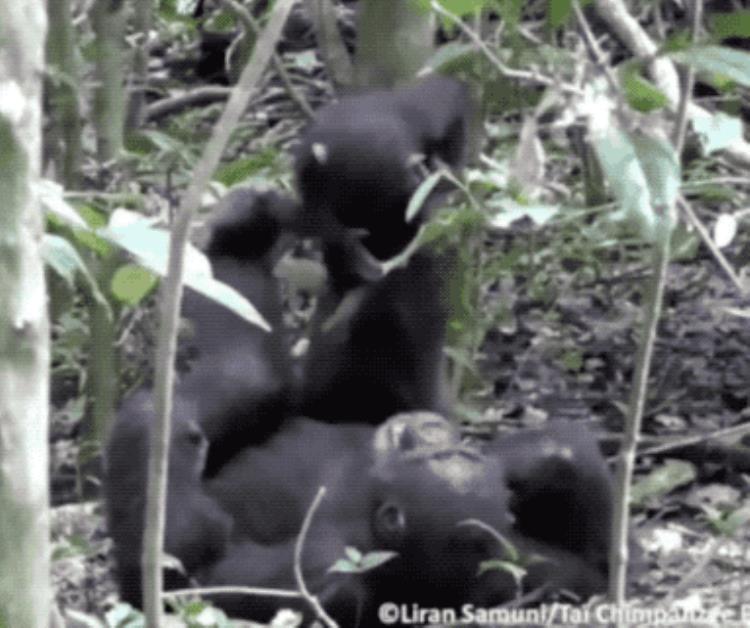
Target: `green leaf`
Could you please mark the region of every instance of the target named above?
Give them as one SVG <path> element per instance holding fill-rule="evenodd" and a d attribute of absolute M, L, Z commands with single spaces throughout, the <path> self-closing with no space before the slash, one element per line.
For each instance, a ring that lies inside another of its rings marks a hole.
<path fill-rule="evenodd" d="M 700 250 L 701 241 L 700 238 L 693 229 L 689 229 L 686 225 L 679 223 L 673 231 L 670 248 L 670 260 L 677 261 L 687 262 L 695 259 Z"/>
<path fill-rule="evenodd" d="M 276 149 L 269 148 L 259 153 L 246 158 L 236 160 L 220 167 L 214 176 L 215 180 L 219 181 L 228 187 L 244 181 L 251 176 L 256 174 L 263 170 L 271 168 L 276 165 L 280 155 Z"/>
<path fill-rule="evenodd" d="M 698 476 L 695 466 L 689 462 L 677 460 L 667 460 L 660 466 L 651 471 L 649 475 L 639 481 L 631 489 L 631 503 L 635 505 L 642 505 L 648 500 L 660 497 L 679 487 L 692 482 Z"/>
<path fill-rule="evenodd" d="M 109 303 L 101 291 L 94 277 L 76 249 L 63 237 L 53 234 L 44 234 L 41 248 L 42 256 L 46 264 L 67 283 L 69 287 L 74 288 L 76 275 L 81 274 L 90 295 L 106 310 L 111 319 L 112 313 Z"/>
<path fill-rule="evenodd" d="M 88 274 L 88 269 L 85 263 L 73 246 L 63 237 L 53 234 L 44 234 L 43 237 L 41 250 L 44 261 L 59 277 L 63 279 L 70 288 L 74 288 L 75 284 L 76 273 Z"/>
<path fill-rule="evenodd" d="M 490 219 L 490 224 L 495 228 L 505 229 L 515 222 L 522 219 L 527 218 L 532 221 L 535 226 L 542 226 L 548 223 L 559 211 L 559 206 L 539 205 L 522 205 L 510 199 L 504 199 L 500 205 L 503 209 Z"/>
<path fill-rule="evenodd" d="M 620 75 L 621 79 L 621 83 L 627 99 L 628 103 L 634 110 L 646 113 L 666 107 L 669 103 L 668 98 L 660 90 L 647 80 L 640 73 L 640 68 L 638 64 L 626 64 Z"/>
<path fill-rule="evenodd" d="M 362 559 L 362 553 L 355 547 L 348 546 L 345 548 L 345 552 L 348 559 L 354 563 L 359 563 Z"/>
<path fill-rule="evenodd" d="M 683 185 L 683 190 L 687 192 L 692 196 L 696 196 L 706 201 L 721 202 L 729 202 L 734 200 L 737 196 L 737 191 L 733 188 L 727 185 L 723 185 L 709 181 L 697 183 L 689 182 Z"/>
<path fill-rule="evenodd" d="M 459 17 L 470 15 L 483 8 L 488 4 L 488 0 L 436 0 L 439 5 L 449 12 Z"/>
<path fill-rule="evenodd" d="M 716 151 L 721 150 L 743 138 L 743 125 L 740 119 L 721 112 L 712 113 L 704 112 L 693 116 L 691 122 L 700 139 L 705 153 L 709 154 Z"/>
<path fill-rule="evenodd" d="M 603 115 L 592 115 L 589 119 L 589 133 L 591 142 L 610 187 L 619 204 L 622 216 L 614 216 L 626 219 L 647 242 L 661 241 L 670 234 L 673 227 L 673 208 L 680 181 L 680 167 L 673 148 L 666 140 L 642 134 L 628 134 L 622 130 L 616 117 L 605 110 Z M 600 109 L 607 106 L 601 103 Z"/>
<path fill-rule="evenodd" d="M 743 505 L 743 506 L 729 513 L 722 522 L 721 520 L 720 529 L 723 534 L 727 536 L 732 536 L 741 528 L 747 525 L 750 520 L 750 505 Z"/>
<path fill-rule="evenodd" d="M 697 46 L 684 50 L 669 53 L 668 56 L 675 61 L 691 66 L 700 71 L 719 74 L 729 77 L 735 82 L 744 86 L 750 86 L 750 53 L 722 46 Z"/>
<path fill-rule="evenodd" d="M 112 278 L 110 287 L 113 295 L 121 302 L 127 305 L 134 306 L 138 305 L 154 288 L 158 282 L 157 277 L 151 272 L 143 267 L 132 264 L 128 264 L 117 269 Z"/>
<path fill-rule="evenodd" d="M 77 211 L 86 223 L 87 228 L 74 229 L 74 235 L 77 242 L 94 252 L 105 258 L 109 256 L 112 252 L 112 248 L 110 244 L 96 233 L 96 229 L 106 226 L 108 218 L 105 214 L 96 208 L 89 205 L 81 205 L 77 207 Z"/>
<path fill-rule="evenodd" d="M 432 192 L 440 180 L 443 178 L 444 174 L 440 169 L 423 180 L 411 197 L 407 207 L 405 218 L 406 222 L 411 222 L 414 218 L 421 210 L 427 198 Z"/>
<path fill-rule="evenodd" d="M 74 207 L 65 201 L 64 196 L 64 188 L 55 182 L 46 179 L 42 179 L 36 184 L 35 188 L 43 208 L 48 212 L 56 216 L 72 227 L 85 228 L 86 223 Z"/>
<path fill-rule="evenodd" d="M 579 372 L 583 366 L 583 356 L 580 350 L 567 350 L 561 357 L 561 361 L 564 368 L 571 372 Z"/>
<path fill-rule="evenodd" d="M 328 570 L 329 573 L 360 573 L 360 569 L 359 565 L 352 562 L 346 559 L 338 559 Z"/>
<path fill-rule="evenodd" d="M 80 628 L 104 628 L 104 624 L 100 620 L 95 617 L 74 609 L 68 608 L 65 613 L 66 617 L 72 621 Z"/>
<path fill-rule="evenodd" d="M 572 13 L 572 0 L 548 0 L 547 5 L 547 23 L 549 28 L 556 29 L 567 23 Z"/>
<path fill-rule="evenodd" d="M 303 71 L 306 73 L 310 73 L 317 68 L 319 63 L 317 55 L 314 50 L 306 50 L 306 51 L 295 53 L 284 53 L 285 61 L 288 59 L 291 63 L 292 67 Z"/>
<path fill-rule="evenodd" d="M 391 551 L 372 551 L 374 552 L 369 552 L 361 559 L 361 568 L 362 572 L 367 572 L 397 557 L 399 553 Z"/>
<path fill-rule="evenodd" d="M 674 206 L 679 192 L 681 181 L 681 170 L 678 157 L 671 142 L 655 136 L 641 133 L 630 135 L 643 172 L 647 181 L 651 199 L 651 208 L 662 218 L 668 216 L 667 209 Z"/>
<path fill-rule="evenodd" d="M 105 613 L 105 617 L 106 625 L 110 628 L 145 628 L 145 620 L 143 616 L 139 611 L 128 604 L 124 603 L 119 603 L 113 608 Z"/>
<path fill-rule="evenodd" d="M 727 13 L 712 13 L 709 17 L 710 28 L 714 35 L 719 39 L 723 39 L 731 37 L 750 37 L 750 10 L 745 9 Z"/>
<path fill-rule="evenodd" d="M 162 277 L 166 275 L 169 249 L 169 232 L 152 227 L 151 221 L 127 210 L 120 209 L 113 213 L 108 227 L 97 232 L 103 237 L 132 254 L 139 263 Z M 249 322 L 269 331 L 270 327 L 253 305 L 232 287 L 217 280 L 213 277 L 209 261 L 206 256 L 192 245 L 188 244 L 185 257 L 185 285 L 231 310 Z"/>
<path fill-rule="evenodd" d="M 476 48 L 473 44 L 456 41 L 452 41 L 438 47 L 424 64 L 424 71 L 437 72 L 454 73 L 460 70 L 468 71 L 473 63 L 479 58 L 479 54 Z"/>

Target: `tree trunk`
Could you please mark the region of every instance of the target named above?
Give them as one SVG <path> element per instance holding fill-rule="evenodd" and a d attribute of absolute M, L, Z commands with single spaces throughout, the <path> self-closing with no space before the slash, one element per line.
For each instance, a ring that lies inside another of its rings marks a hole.
<path fill-rule="evenodd" d="M 132 77 L 126 122 L 128 131 L 134 131 L 139 129 L 145 120 L 145 110 L 146 104 L 145 97 L 148 80 L 149 47 L 150 43 L 149 38 L 153 20 L 153 0 L 136 0 L 133 22 L 133 28 L 139 39 L 139 43 L 134 52 Z"/>
<path fill-rule="evenodd" d="M 46 48 L 47 62 L 49 77 L 46 84 L 46 93 L 48 102 L 51 126 L 50 131 L 46 136 L 45 157 L 53 159 L 58 179 L 69 189 L 78 188 L 81 156 L 81 123 L 78 96 L 80 85 L 80 78 L 75 56 L 74 31 L 71 10 L 70 0 L 57 0 L 49 3 L 49 17 L 50 25 Z"/>
<path fill-rule="evenodd" d="M 94 122 L 97 138 L 97 157 L 104 162 L 111 161 L 119 156 L 123 143 L 123 137 L 125 110 L 125 99 L 123 74 L 122 45 L 124 29 L 124 19 L 123 2 L 119 0 L 96 0 L 92 8 L 91 19 L 96 35 L 96 71 L 97 87 L 94 100 Z"/>
<path fill-rule="evenodd" d="M 48 402 L 49 332 L 44 272 L 40 252 L 42 221 L 39 204 L 33 186 L 39 177 L 41 158 L 41 98 L 46 27 L 46 0 L 0 0 L 0 133 L 0 196 L 3 200 L 0 218 L 0 625 L 16 628 L 47 628 L 50 619 L 48 477 Z"/>

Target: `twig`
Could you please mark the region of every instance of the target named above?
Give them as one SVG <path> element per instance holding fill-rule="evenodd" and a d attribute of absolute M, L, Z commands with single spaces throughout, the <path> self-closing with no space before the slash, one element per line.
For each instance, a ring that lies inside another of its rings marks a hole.
<path fill-rule="evenodd" d="M 666 443 L 652 446 L 639 452 L 639 457 L 666 453 L 667 452 L 709 442 L 728 439 L 737 440 L 750 433 L 750 423 L 744 423 L 742 424 L 717 430 L 704 434 L 686 437 Z"/>
<path fill-rule="evenodd" d="M 689 121 L 688 115 L 689 105 L 691 101 L 695 78 L 695 71 L 692 66 L 688 66 L 684 73 L 683 88 L 682 95 L 679 103 L 676 121 L 673 134 L 673 142 L 677 155 L 681 155 L 683 150 Z M 691 40 L 693 44 L 697 43 L 703 11 L 703 0 L 693 0 L 693 13 L 691 27 Z"/>
<path fill-rule="evenodd" d="M 203 86 L 178 95 L 168 97 L 155 101 L 146 107 L 145 116 L 146 120 L 155 120 L 194 105 L 199 105 L 208 104 L 219 101 L 226 100 L 231 93 L 232 89 L 228 87 L 220 86 Z"/>
<path fill-rule="evenodd" d="M 746 176 L 734 176 L 728 175 L 726 176 L 719 176 L 706 179 L 687 181 L 682 184 L 682 190 L 691 190 L 706 185 L 719 185 L 726 184 L 731 185 L 733 184 L 746 186 L 750 185 L 750 178 Z"/>
<path fill-rule="evenodd" d="M 354 73 L 353 64 L 339 31 L 334 6 L 330 0 L 313 0 L 311 12 L 315 28 L 317 43 L 328 75 L 335 87 L 350 87 L 354 81 Z"/>
<path fill-rule="evenodd" d="M 216 586 L 214 587 L 203 587 L 176 589 L 162 593 L 162 598 L 167 599 L 192 595 L 199 596 L 214 595 L 233 594 L 298 599 L 303 597 L 301 593 L 297 590 L 277 589 L 258 587 L 230 586 Z"/>
<path fill-rule="evenodd" d="M 711 235 L 700 219 L 695 213 L 689 203 L 681 195 L 677 201 L 679 209 L 683 212 L 689 222 L 695 229 L 704 243 L 716 260 L 719 265 L 736 288 L 741 295 L 746 295 L 747 291 L 740 278 L 724 255 L 715 243 Z"/>
<path fill-rule="evenodd" d="M 329 616 L 316 597 L 308 589 L 305 583 L 302 571 L 302 553 L 307 535 L 312 522 L 313 516 L 319 507 L 326 493 L 326 487 L 320 487 L 316 496 L 307 512 L 299 535 L 295 544 L 294 553 L 294 573 L 296 582 L 300 593 L 305 600 L 312 608 L 320 620 L 329 628 L 338 628 L 337 623 Z"/>
<path fill-rule="evenodd" d="M 581 33 L 584 41 L 594 61 L 602 70 L 610 86 L 615 93 L 619 92 L 619 87 L 618 82 L 611 68 L 605 61 L 604 56 L 591 30 L 587 19 L 581 9 L 578 1 L 574 0 L 572 5 L 576 18 L 581 29 Z"/>
<path fill-rule="evenodd" d="M 275 50 L 271 57 L 271 61 L 283 84 L 289 96 L 308 119 L 314 118 L 314 112 L 303 96 L 296 88 L 292 82 L 281 57 Z M 256 35 L 260 32 L 260 27 L 257 21 L 251 13 L 245 7 L 234 0 L 221 0 L 222 5 L 235 15 L 240 22 L 245 26 L 246 31 L 249 31 Z"/>
<path fill-rule="evenodd" d="M 451 22 L 475 44 L 502 75 L 507 78 L 522 80 L 550 87 L 555 87 L 566 93 L 578 95 L 582 93 L 579 88 L 559 81 L 540 73 L 510 68 L 486 45 L 482 39 L 457 16 L 446 9 L 438 2 L 431 0 L 431 7 L 433 11 L 447 19 Z"/>
<path fill-rule="evenodd" d="M 662 216 L 658 219 L 664 222 L 658 238 L 654 244 L 653 261 L 653 274 L 648 297 L 644 302 L 645 315 L 636 364 L 628 412 L 625 423 L 622 445 L 618 457 L 616 484 L 618 499 L 615 500 L 610 555 L 610 585 L 609 596 L 610 602 L 619 606 L 624 603 L 628 555 L 628 543 L 629 511 L 631 484 L 645 404 L 652 357 L 657 334 L 657 326 L 660 318 L 669 260 L 670 234 L 667 225 L 671 223 L 669 216 Z"/>

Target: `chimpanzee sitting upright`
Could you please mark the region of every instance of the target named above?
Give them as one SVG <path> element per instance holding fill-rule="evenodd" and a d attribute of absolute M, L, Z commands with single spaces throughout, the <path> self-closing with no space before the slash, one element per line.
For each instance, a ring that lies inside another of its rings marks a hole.
<path fill-rule="evenodd" d="M 434 77 L 412 86 L 345 97 L 321 110 L 302 138 L 295 165 L 302 203 L 293 210 L 256 203 L 251 191 L 236 189 L 223 202 L 245 219 L 241 234 L 255 234 L 259 226 L 321 238 L 331 290 L 321 301 L 301 384 L 296 393 L 295 413 L 326 421 L 380 423 L 396 412 L 415 410 L 448 411 L 444 399 L 442 350 L 449 313 L 446 282 L 451 270 L 451 256 L 424 250 L 416 253 L 407 264 L 383 277 L 378 262 L 399 252 L 413 239 L 421 217 L 407 224 L 405 214 L 410 197 L 419 183 L 413 158 L 421 155 L 429 164 L 439 159 L 454 167 L 462 163 L 472 106 L 467 87 L 451 78 Z M 258 246 L 247 235 L 247 249 Z M 236 238 L 241 247 L 244 235 Z"/>
<path fill-rule="evenodd" d="M 396 412 L 423 409 L 447 411 L 444 397 L 442 352 L 449 312 L 447 281 L 452 267 L 450 255 L 421 250 L 405 265 L 381 279 L 363 276 L 368 256 L 381 261 L 400 253 L 414 237 L 424 213 L 411 222 L 406 222 L 406 207 L 420 180 L 416 166 L 420 157 L 431 166 L 438 159 L 453 167 L 464 163 L 472 103 L 467 86 L 453 79 L 435 76 L 411 86 L 344 97 L 340 101 L 323 108 L 302 136 L 295 167 L 302 204 L 303 221 L 309 233 L 319 229 L 331 283 L 331 294 L 321 302 L 318 328 L 312 337 L 299 409 L 301 414 L 329 421 L 357 420 L 377 424 Z M 339 316 L 343 307 L 352 310 L 348 315 Z"/>
<path fill-rule="evenodd" d="M 353 268 L 361 261 L 365 264 L 373 257 L 357 242 L 351 254 L 333 268 L 328 264 L 328 276 L 333 282 L 328 293 L 320 299 L 309 352 L 304 361 L 304 374 L 300 381 L 294 380 L 294 393 L 287 396 L 297 414 L 331 422 L 361 422 L 378 424 L 397 412 L 415 410 L 445 411 L 443 384 L 443 344 L 449 311 L 445 286 L 451 267 L 449 257 L 426 251 L 415 254 L 406 266 L 394 270 L 386 276 L 363 283 L 344 292 L 336 290 L 337 268 Z M 267 203 L 249 188 L 236 188 L 223 199 L 225 221 L 220 226 L 237 257 L 245 250 L 256 250 L 262 242 L 273 241 L 285 232 L 308 235 L 301 223 L 301 210 L 290 203 Z M 211 425 L 205 425 L 207 433 L 213 447 L 214 439 Z M 223 345 L 232 340 L 225 338 L 217 341 Z M 237 421 L 245 420 L 242 413 L 237 413 Z M 251 328 L 247 334 L 259 333 Z"/>
<path fill-rule="evenodd" d="M 295 158 L 295 170 L 306 219 L 328 231 L 331 223 L 364 231 L 362 241 L 372 255 L 382 260 L 397 255 L 416 234 L 419 222 L 406 223 L 405 214 L 410 198 L 420 182 L 418 166 L 420 160 L 431 166 L 439 159 L 451 167 L 459 167 L 465 159 L 472 107 L 472 101 L 467 86 L 455 79 L 433 76 L 414 85 L 348 96 L 319 110 L 315 119 L 303 134 Z"/>

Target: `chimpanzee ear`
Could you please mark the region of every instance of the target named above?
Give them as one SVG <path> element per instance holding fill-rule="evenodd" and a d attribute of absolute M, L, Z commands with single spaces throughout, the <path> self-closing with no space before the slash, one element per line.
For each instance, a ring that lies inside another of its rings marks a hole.
<path fill-rule="evenodd" d="M 392 547 L 400 545 L 405 538 L 407 526 L 407 519 L 405 511 L 399 503 L 392 499 L 388 499 L 381 504 L 376 510 L 374 518 L 374 531 L 376 539 L 387 546 Z"/>

